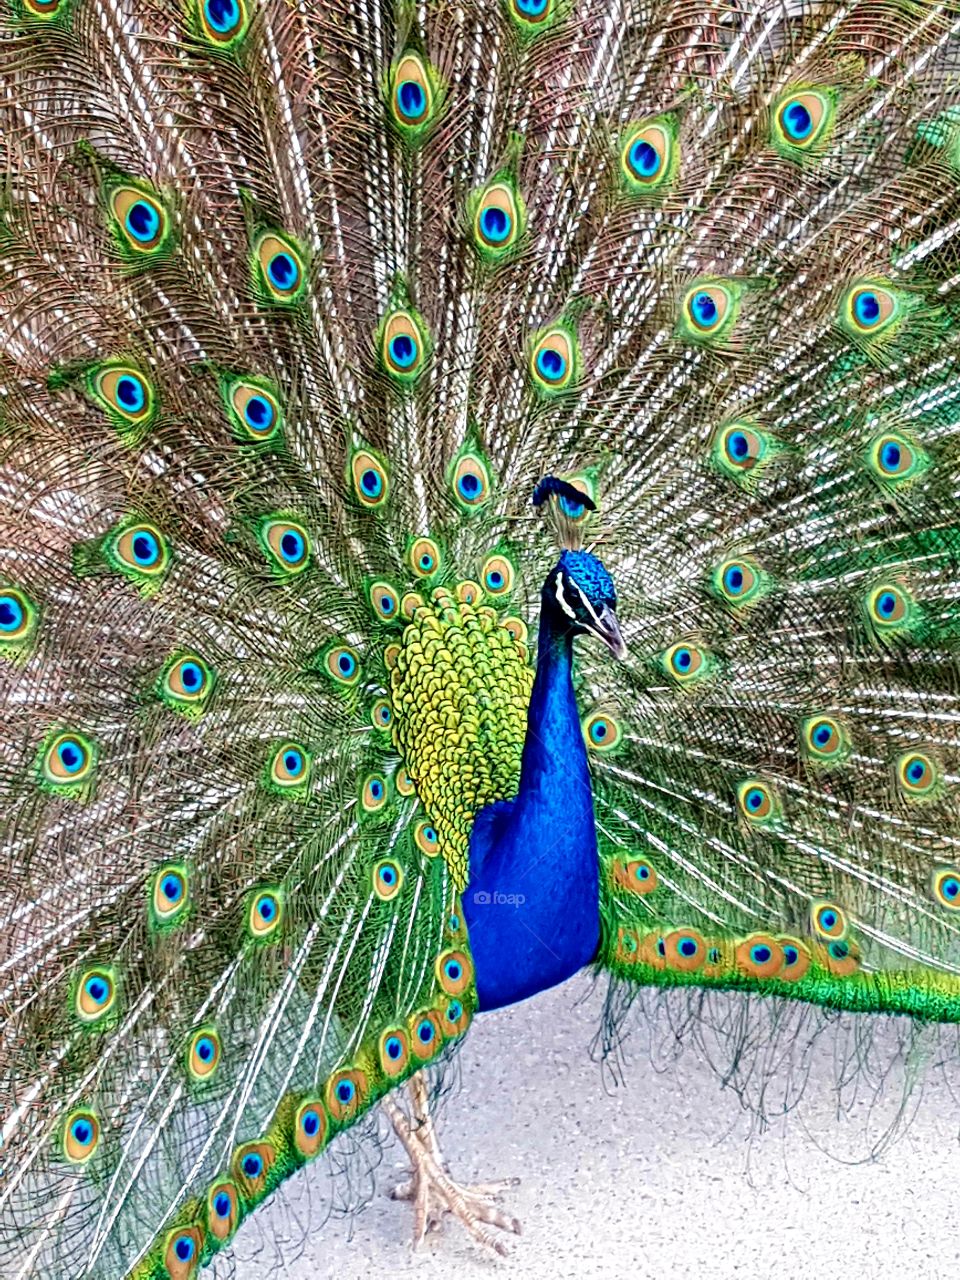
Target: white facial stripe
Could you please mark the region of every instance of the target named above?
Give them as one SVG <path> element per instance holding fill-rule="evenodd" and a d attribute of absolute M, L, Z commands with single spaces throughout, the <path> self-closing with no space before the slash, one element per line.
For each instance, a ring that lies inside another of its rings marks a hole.
<path fill-rule="evenodd" d="M 599 617 L 588 598 L 581 592 L 581 597 L 582 601 L 598 628 L 600 627 L 600 621 Z"/>
<path fill-rule="evenodd" d="M 575 619 L 576 615 L 575 610 L 570 606 L 565 597 L 563 589 L 563 583 L 562 572 L 558 571 L 555 581 L 556 583 L 556 595 L 557 601 L 564 612 L 570 618 Z"/>

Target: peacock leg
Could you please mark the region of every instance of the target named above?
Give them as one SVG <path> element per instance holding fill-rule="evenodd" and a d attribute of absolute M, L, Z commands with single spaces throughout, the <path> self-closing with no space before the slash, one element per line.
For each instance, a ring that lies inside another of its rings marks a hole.
<path fill-rule="evenodd" d="M 458 1184 L 449 1175 L 445 1167 L 429 1112 L 426 1090 L 422 1077 L 418 1075 L 409 1083 L 413 1121 L 389 1098 L 382 1104 L 411 1161 L 411 1179 L 395 1188 L 391 1196 L 396 1199 L 411 1199 L 414 1203 L 414 1248 L 418 1247 L 427 1231 L 442 1230 L 444 1216 L 449 1213 L 458 1219 L 477 1242 L 504 1256 L 508 1253 L 507 1247 L 486 1228 L 491 1226 L 517 1234 L 521 1234 L 521 1223 L 496 1209 L 493 1202 L 505 1188 L 516 1184 L 516 1179 L 469 1186 Z"/>

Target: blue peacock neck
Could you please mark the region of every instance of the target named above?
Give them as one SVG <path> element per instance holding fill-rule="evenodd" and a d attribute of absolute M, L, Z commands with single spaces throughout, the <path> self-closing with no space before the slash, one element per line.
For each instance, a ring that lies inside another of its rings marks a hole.
<path fill-rule="evenodd" d="M 589 770 L 573 683 L 573 630 L 545 593 L 542 599 L 536 675 L 529 704 L 519 789 L 515 799 L 490 806 L 477 815 L 470 841 L 470 879 L 464 895 L 464 908 L 476 970 L 480 1007 L 485 1010 L 512 1003 L 561 982 L 592 960 L 599 941 L 597 845 Z"/>

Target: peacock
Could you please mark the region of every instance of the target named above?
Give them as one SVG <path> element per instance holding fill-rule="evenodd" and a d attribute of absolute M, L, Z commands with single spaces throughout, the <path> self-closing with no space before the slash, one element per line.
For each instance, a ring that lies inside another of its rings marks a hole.
<path fill-rule="evenodd" d="M 960 1023 L 960 5 L 896 0 L 1 0 L 0 5 L 0 832 L 0 1122 L 0 1272 L 5 1277 L 189 1280 L 218 1259 L 255 1208 L 379 1105 L 410 1157 L 415 1240 L 449 1213 L 483 1246 L 502 1251 L 519 1224 L 499 1203 L 501 1184 L 461 1187 L 444 1161 L 429 1103 L 474 1019 L 588 970 L 609 977 L 613 1014 L 646 988 L 804 1003 L 814 1009 Z"/>

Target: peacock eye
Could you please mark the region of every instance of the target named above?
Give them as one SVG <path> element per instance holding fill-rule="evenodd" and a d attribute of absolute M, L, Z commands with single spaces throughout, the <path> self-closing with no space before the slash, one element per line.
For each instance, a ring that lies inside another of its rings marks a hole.
<path fill-rule="evenodd" d="M 73 1164 L 82 1164 L 87 1162 L 94 1154 L 99 1144 L 100 1136 L 100 1125 L 97 1117 L 92 1111 L 84 1109 L 74 1112 L 68 1116 L 64 1128 L 63 1149 L 66 1159 Z"/>
<path fill-rule="evenodd" d="M 403 881 L 403 873 L 399 864 L 394 859 L 384 859 L 375 864 L 373 871 L 373 887 L 376 894 L 382 901 L 390 901 L 398 895 L 402 887 Z"/>
<path fill-rule="evenodd" d="M 535 338 L 529 350 L 528 367 L 534 390 L 548 397 L 566 390 L 572 386 L 578 375 L 579 352 L 574 330 L 566 324 L 558 323 Z"/>
<path fill-rule="evenodd" d="M 82 1021 L 89 1024 L 101 1020 L 114 1006 L 117 993 L 115 976 L 110 970 L 97 968 L 85 971 L 80 977 L 77 988 L 75 1006 L 78 1015 Z"/>
<path fill-rule="evenodd" d="M 385 502 L 388 490 L 388 479 L 385 465 L 376 456 L 364 449 L 360 449 L 351 457 L 350 470 L 354 491 L 361 505 L 369 509 L 377 508 Z"/>
<path fill-rule="evenodd" d="M 317 1154 L 325 1141 L 327 1130 L 327 1121 L 325 1109 L 319 1100 L 311 1099 L 300 1104 L 295 1117 L 294 1128 L 296 1147 L 304 1157 L 311 1158 Z"/>
<path fill-rule="evenodd" d="M 330 648 L 326 653 L 323 660 L 324 667 L 327 672 L 337 683 L 348 685 L 356 684 L 360 676 L 360 667 L 359 658 L 355 650 L 348 646 L 338 645 Z"/>
<path fill-rule="evenodd" d="M 169 548 L 164 538 L 154 526 L 143 523 L 138 523 L 129 526 L 114 537 L 112 544 L 112 553 L 120 570 L 135 579 L 157 578 L 164 574 L 170 563 Z"/>
<path fill-rule="evenodd" d="M 832 126 L 835 114 L 835 97 L 831 91 L 808 88 L 801 91 L 795 90 L 785 95 L 774 108 L 771 125 L 771 142 L 781 154 L 793 160 L 802 162 L 804 154 L 817 149 L 815 144 L 824 140 Z"/>
<path fill-rule="evenodd" d="M 264 941 L 276 934 L 283 917 L 283 902 L 279 890 L 270 889 L 256 892 L 250 898 L 247 919 L 248 930 L 253 938 L 258 941 Z"/>
<path fill-rule="evenodd" d="M 635 196 L 648 196 L 659 193 L 676 175 L 679 159 L 676 127 L 670 117 L 661 117 L 656 120 L 633 126 L 622 137 L 620 147 L 621 182 L 625 190 Z"/>
<path fill-rule="evenodd" d="M 246 24 L 246 14 L 243 0 L 202 0 L 201 18 L 205 32 L 214 43 L 222 44 L 231 42 L 241 33 Z"/>
<path fill-rule="evenodd" d="M 309 538 L 305 529 L 302 525 L 291 520 L 278 518 L 268 518 L 261 522 L 260 531 L 261 543 L 274 567 L 282 574 L 297 574 L 308 566 L 311 550 Z"/>
<path fill-rule="evenodd" d="M 299 301 L 306 286 L 306 275 L 302 252 L 291 237 L 276 231 L 264 232 L 257 241 L 254 250 L 254 282 L 261 300 L 268 304 L 291 304 Z"/>
<path fill-rule="evenodd" d="M 441 562 L 441 555 L 439 547 L 434 540 L 425 537 L 416 539 L 412 544 L 409 551 L 409 564 L 415 575 L 419 577 L 427 577 L 433 575 L 439 570 Z"/>
<path fill-rule="evenodd" d="M 361 784 L 360 800 L 364 811 L 371 814 L 382 810 L 387 803 L 388 795 L 386 778 L 381 773 L 374 773 L 367 776 Z"/>
<path fill-rule="evenodd" d="M 198 1081 L 210 1078 L 215 1072 L 220 1061 L 221 1051 L 220 1038 L 213 1028 L 203 1028 L 194 1033 L 188 1045 L 187 1064 L 191 1077 Z"/>
<path fill-rule="evenodd" d="M 418 317 L 411 310 L 400 309 L 387 313 L 381 325 L 380 355 L 384 369 L 398 384 L 408 385 L 416 381 L 425 366 L 429 349 L 427 334 Z"/>
<path fill-rule="evenodd" d="M 490 262 L 496 262 L 507 257 L 516 246 L 525 224 L 525 208 L 518 191 L 508 182 L 496 182 L 472 197 L 471 206 L 475 208 L 473 223 L 474 242 L 480 254 Z"/>

